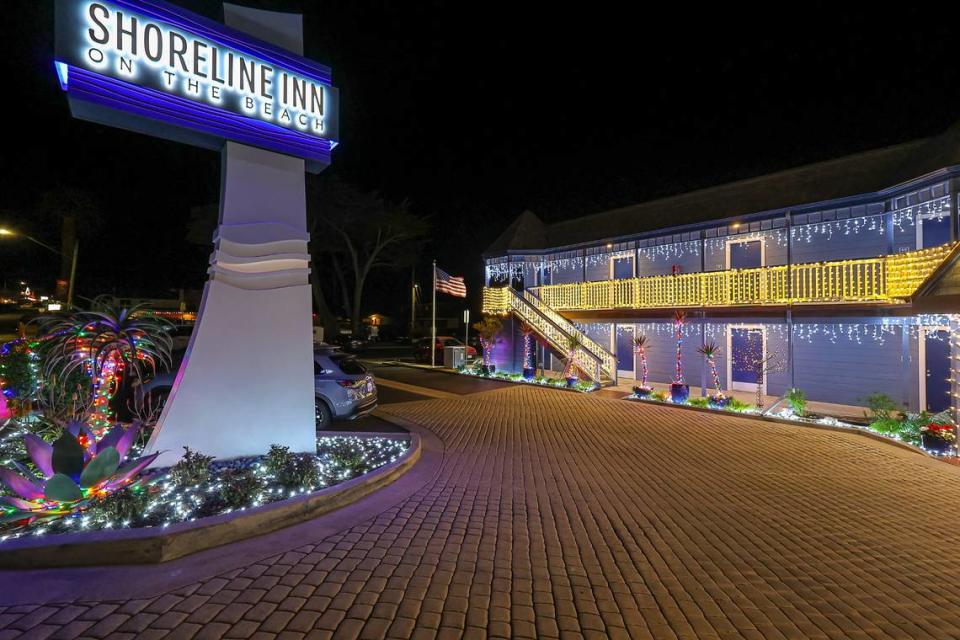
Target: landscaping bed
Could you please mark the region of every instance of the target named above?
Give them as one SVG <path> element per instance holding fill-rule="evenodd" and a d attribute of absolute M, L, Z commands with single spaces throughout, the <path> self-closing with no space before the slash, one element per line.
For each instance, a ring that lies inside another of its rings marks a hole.
<path fill-rule="evenodd" d="M 566 379 L 541 375 L 532 375 L 528 377 L 521 373 L 512 373 L 501 371 L 484 371 L 482 366 L 457 367 L 457 372 L 464 375 L 516 383 L 567 389 L 588 393 L 598 389 L 600 385 L 591 381 L 576 379 Z"/>
<path fill-rule="evenodd" d="M 625 400 L 657 404 L 663 404 L 723 413 L 737 413 L 742 415 L 813 426 L 851 430 L 908 445 L 934 457 L 945 458 L 956 458 L 958 454 L 957 445 L 957 428 L 947 410 L 938 414 L 905 412 L 899 410 L 893 400 L 882 394 L 874 394 L 866 398 L 868 406 L 863 421 L 844 420 L 835 417 L 813 414 L 805 410 L 806 399 L 796 390 L 792 390 L 773 407 L 785 402 L 786 406 L 777 410 L 761 410 L 756 406 L 722 394 L 705 397 L 693 397 L 681 402 L 674 402 L 667 392 L 657 392 L 650 389 L 637 387 Z"/>

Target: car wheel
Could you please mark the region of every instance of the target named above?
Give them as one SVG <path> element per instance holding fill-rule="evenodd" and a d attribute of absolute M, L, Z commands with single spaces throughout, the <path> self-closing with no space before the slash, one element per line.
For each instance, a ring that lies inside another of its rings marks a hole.
<path fill-rule="evenodd" d="M 316 428 L 319 430 L 328 428 L 332 422 L 332 416 L 329 408 L 324 400 L 319 397 L 316 397 L 315 402 L 315 408 Z"/>

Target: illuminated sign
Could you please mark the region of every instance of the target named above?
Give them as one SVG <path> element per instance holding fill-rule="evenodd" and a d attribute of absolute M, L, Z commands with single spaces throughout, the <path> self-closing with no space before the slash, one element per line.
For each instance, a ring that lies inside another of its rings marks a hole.
<path fill-rule="evenodd" d="M 73 116 L 216 149 L 227 139 L 307 159 L 309 169 L 318 170 L 329 164 L 331 150 L 336 146 L 338 133 L 338 90 L 331 85 L 330 69 L 300 56 L 158 0 L 56 0 L 56 67 L 62 88 L 68 93 Z"/>

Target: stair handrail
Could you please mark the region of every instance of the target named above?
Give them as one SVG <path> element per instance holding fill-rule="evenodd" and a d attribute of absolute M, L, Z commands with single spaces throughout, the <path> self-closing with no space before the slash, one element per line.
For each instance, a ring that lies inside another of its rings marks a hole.
<path fill-rule="evenodd" d="M 528 289 L 525 289 L 522 297 L 523 301 L 533 308 L 563 333 L 576 335 L 580 340 L 584 348 L 601 365 L 601 373 L 606 373 L 611 379 L 615 379 L 617 363 L 614 355 L 590 338 L 565 318 L 547 305 Z"/>

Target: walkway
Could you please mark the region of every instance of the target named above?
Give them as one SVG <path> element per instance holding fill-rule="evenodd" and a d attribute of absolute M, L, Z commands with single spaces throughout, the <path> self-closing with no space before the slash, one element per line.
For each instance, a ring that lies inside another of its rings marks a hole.
<path fill-rule="evenodd" d="M 525 386 L 515 386 L 466 396 L 390 405 L 389 412 L 425 426 L 429 450 L 423 464 L 388 489 L 335 514 L 331 521 L 257 538 L 257 551 L 239 547 L 163 569 L 60 573 L 61 589 L 96 602 L 0 607 L 0 638 L 26 637 L 199 638 L 615 637 L 652 638 L 956 638 L 960 633 L 960 500 L 960 469 L 856 434 L 750 421 Z M 37 572 L 29 575 L 0 574 L 3 591 L 30 590 L 51 577 Z M 181 585 L 146 596 L 142 580 Z M 335 528 L 336 519 L 355 519 L 352 525 Z"/>

